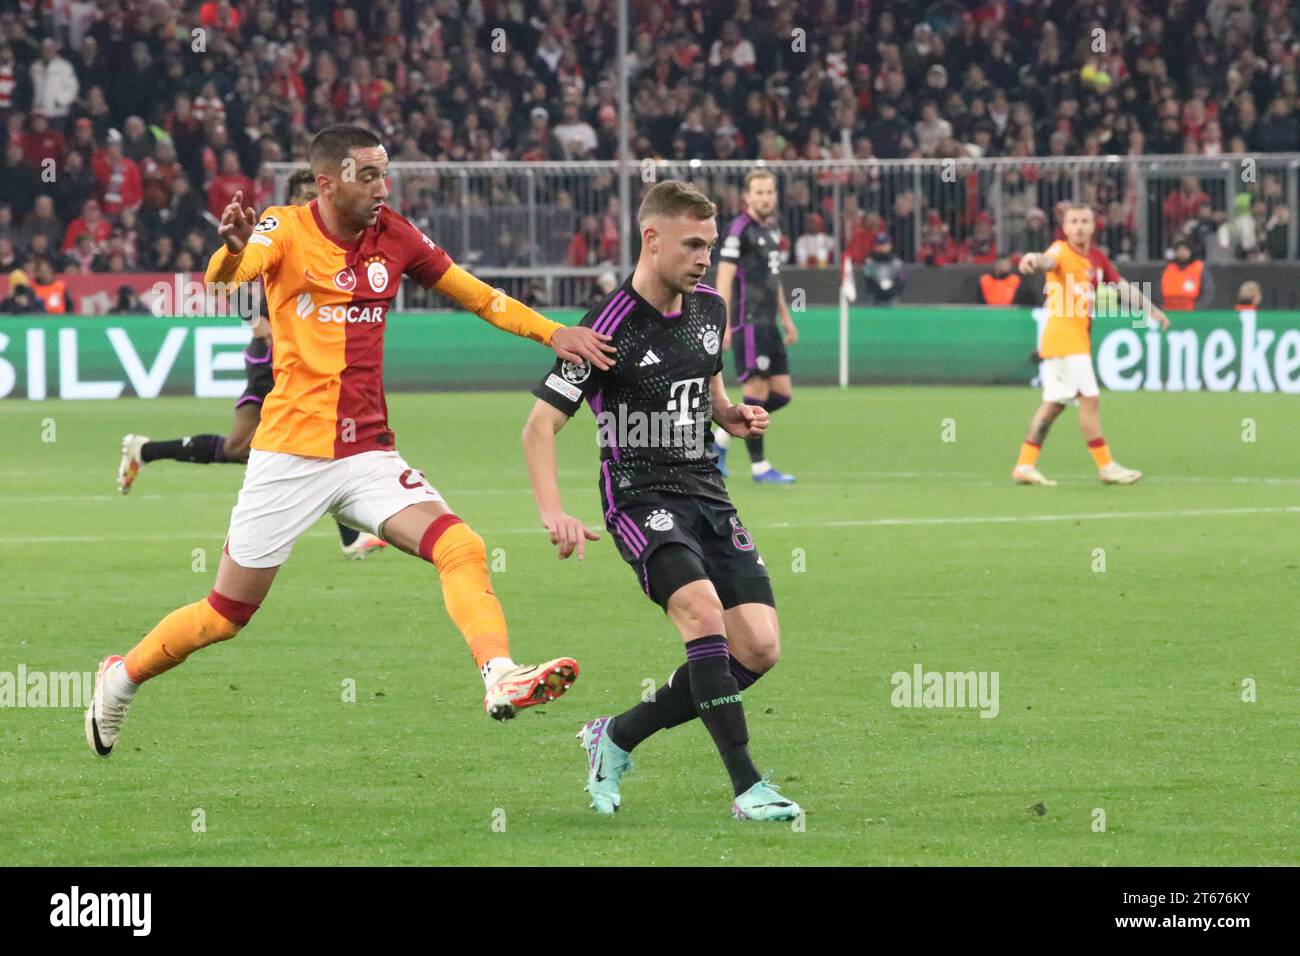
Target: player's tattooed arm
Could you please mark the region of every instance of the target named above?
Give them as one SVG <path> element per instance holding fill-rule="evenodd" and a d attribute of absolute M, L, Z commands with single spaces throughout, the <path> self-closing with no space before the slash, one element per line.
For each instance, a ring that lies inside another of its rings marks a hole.
<path fill-rule="evenodd" d="M 549 535 L 551 543 L 557 546 L 557 557 L 562 560 L 576 553 L 579 560 L 585 559 L 585 542 L 599 540 L 599 534 L 591 530 L 579 519 L 563 512 L 557 476 L 556 435 L 569 421 L 569 416 L 545 401 L 537 399 L 523 430 L 522 439 L 531 487 L 541 520 Z"/>
<path fill-rule="evenodd" d="M 722 346 L 724 350 L 730 347 L 731 335 L 731 321 L 733 281 L 736 275 L 737 269 L 736 263 L 723 258 L 719 263 L 715 280 L 717 291 L 725 304 L 727 319 L 724 323 Z"/>
<path fill-rule="evenodd" d="M 789 309 L 783 287 L 783 283 L 778 283 L 778 290 L 777 301 L 778 315 L 782 324 L 784 334 L 783 341 L 786 346 L 797 344 L 798 332 Z"/>
<path fill-rule="evenodd" d="M 733 436 L 742 438 L 757 437 L 764 433 L 769 423 L 768 411 L 760 406 L 744 404 L 732 404 L 727 394 L 721 373 L 712 376 L 710 384 L 713 413 L 713 421 Z"/>
<path fill-rule="evenodd" d="M 1023 255 L 1019 263 L 1019 271 L 1024 274 L 1031 274 L 1035 272 L 1048 272 L 1056 267 L 1055 257 L 1046 252 L 1036 253 L 1030 252 Z"/>

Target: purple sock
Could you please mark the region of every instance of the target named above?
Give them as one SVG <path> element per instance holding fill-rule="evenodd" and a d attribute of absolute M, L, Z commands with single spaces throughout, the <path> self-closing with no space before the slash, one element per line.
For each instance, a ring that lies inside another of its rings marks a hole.
<path fill-rule="evenodd" d="M 762 675 L 761 673 L 752 671 L 736 659 L 733 654 L 729 659 L 730 669 L 732 674 L 735 678 L 740 689 L 744 690 L 753 685 Z"/>

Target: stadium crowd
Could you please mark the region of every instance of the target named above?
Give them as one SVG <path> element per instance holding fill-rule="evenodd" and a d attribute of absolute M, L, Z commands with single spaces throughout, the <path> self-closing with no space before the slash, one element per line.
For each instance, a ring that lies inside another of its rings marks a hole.
<path fill-rule="evenodd" d="M 1117 258 L 1163 255 L 1181 235 L 1207 260 L 1285 258 L 1292 216 L 1283 175 L 1267 169 L 1230 198 L 1217 184 L 1176 176 L 1150 200 L 1151 248 L 1135 249 L 1138 192 L 1126 165 L 1073 180 L 1036 158 L 1299 152 L 1296 9 L 1285 0 L 940 0 L 905 4 L 866 0 L 632 0 L 631 92 L 636 157 L 727 160 L 1016 157 L 1025 160 L 996 173 L 1002 222 L 994 222 L 989 172 L 924 186 L 881 167 L 847 177 L 844 245 L 855 260 L 867 260 L 879 243 L 907 263 L 992 262 L 1011 249 L 1032 248 L 1052 234 L 1054 207 L 1079 187 L 1098 213 L 1100 241 Z M 268 162 L 303 159 L 312 132 L 335 121 L 365 122 L 386 138 L 393 160 L 611 160 L 617 148 L 614 9 L 611 0 L 204 0 L 11 0 L 0 4 L 0 272 L 116 272 L 202 269 L 211 245 L 212 219 L 239 189 L 259 208 L 275 200 Z M 547 211 L 539 236 L 525 240 L 518 229 L 459 224 L 446 244 L 453 254 L 489 265 L 599 264 L 617 257 L 618 185 L 612 174 L 535 198 Z M 840 254 L 828 233 L 830 178 L 783 180 L 782 208 L 791 262 L 830 266 Z M 403 210 L 435 234 L 446 209 L 522 206 L 528 199 L 513 181 L 466 197 L 459 182 L 429 177 L 403 190 Z M 705 178 L 728 221 L 740 209 L 739 176 Z"/>

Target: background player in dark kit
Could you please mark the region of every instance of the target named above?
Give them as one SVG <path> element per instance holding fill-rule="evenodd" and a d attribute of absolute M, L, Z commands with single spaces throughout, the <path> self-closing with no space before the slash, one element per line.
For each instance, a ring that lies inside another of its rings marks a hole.
<path fill-rule="evenodd" d="M 562 558 L 585 555 L 585 544 L 599 537 L 562 509 L 556 474 L 556 435 L 586 399 L 596 416 L 602 449 L 599 484 L 606 525 L 646 594 L 663 608 L 684 639 L 687 659 L 652 698 L 619 715 L 590 720 L 578 734 L 588 754 L 588 791 L 597 812 L 612 813 L 621 805 L 620 779 L 631 766 L 629 752 L 654 732 L 700 718 L 712 737 L 733 784 L 732 816 L 744 819 L 793 819 L 803 811 L 758 774 L 750 757 L 741 691 L 774 665 L 779 653 L 779 626 L 766 567 L 730 501 L 716 465 L 711 422 L 745 439 L 763 434 L 769 418 L 761 406 L 730 403 L 720 374 L 725 305 L 716 292 L 698 288 L 717 236 L 716 207 L 703 194 L 681 182 L 667 181 L 649 189 L 638 213 L 643 248 L 634 275 L 582 319 L 582 324 L 611 337 L 617 354 L 610 370 L 560 361 L 534 390 L 537 399 L 522 436 L 531 482 L 542 520 Z"/>
<path fill-rule="evenodd" d="M 733 220 L 721 245 L 717 274 L 718 292 L 727 304 L 730 320 L 722 345 L 731 345 L 745 402 L 773 413 L 791 402 L 792 389 L 786 347 L 796 344 L 798 333 L 786 303 L 780 276 L 782 257 L 780 229 L 776 221 L 777 192 L 775 176 L 768 170 L 753 170 L 746 176 L 744 195 L 746 211 Z M 775 468 L 766 460 L 763 435 L 746 439 L 754 482 L 788 484 L 796 478 Z M 731 436 L 721 429 L 717 435 L 720 471 L 727 475 L 727 449 Z"/>

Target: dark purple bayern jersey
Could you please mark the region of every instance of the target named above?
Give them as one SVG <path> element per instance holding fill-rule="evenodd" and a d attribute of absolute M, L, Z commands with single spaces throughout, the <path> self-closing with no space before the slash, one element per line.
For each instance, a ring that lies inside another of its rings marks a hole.
<path fill-rule="evenodd" d="M 760 224 L 746 213 L 742 213 L 732 223 L 720 246 L 720 260 L 736 264 L 736 282 L 732 292 L 732 330 L 749 326 L 768 325 L 775 327 L 782 257 L 781 234 L 777 227 Z"/>
<path fill-rule="evenodd" d="M 676 493 L 730 503 L 717 465 L 712 433 L 711 377 L 722 370 L 721 339 L 725 321 L 724 302 L 711 287 L 699 286 L 696 292 L 683 295 L 681 313 L 663 315 L 633 290 L 630 280 L 585 315 L 580 324 L 609 335 L 617 351 L 614 367 L 603 372 L 584 362 L 578 364 L 557 360 L 550 372 L 533 390 L 533 394 L 571 417 L 586 400 L 596 418 L 598 443 L 601 448 L 601 490 L 610 504 L 648 492 Z"/>

